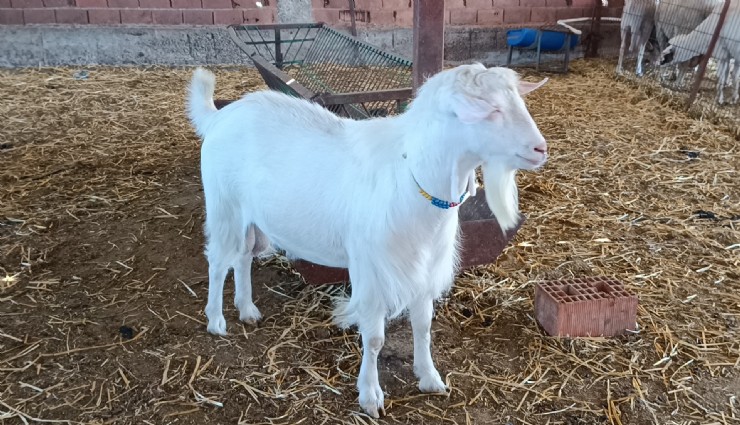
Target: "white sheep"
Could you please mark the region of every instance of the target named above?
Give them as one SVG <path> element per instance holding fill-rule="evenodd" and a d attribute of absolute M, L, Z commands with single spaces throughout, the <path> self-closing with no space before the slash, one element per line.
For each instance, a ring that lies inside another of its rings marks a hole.
<path fill-rule="evenodd" d="M 658 47 L 658 54 L 657 61 L 660 62 L 660 52 L 665 51 L 669 44 L 669 40 L 679 35 L 690 33 L 708 17 L 716 6 L 724 3 L 724 0 L 660 0 L 657 7 L 655 15 L 655 30 Z M 671 75 L 679 80 L 679 84 L 686 72 L 696 66 L 688 63 L 677 65 Z"/>
<path fill-rule="evenodd" d="M 385 321 L 408 311 L 414 338 L 414 369 L 422 392 L 441 392 L 447 389 L 433 363 L 430 349 L 433 302 L 451 287 L 458 263 L 458 213 L 454 206 L 475 193 L 475 169 L 482 165 L 488 204 L 504 231 L 514 227 L 519 219 L 515 174 L 517 169 L 533 170 L 545 164 L 547 147 L 521 96 L 545 84 L 520 82 L 514 71 L 474 64 L 443 71 L 425 81 L 406 113 L 396 116 L 363 120 L 342 119 L 316 104 L 271 90 L 249 94 L 217 111 L 212 100 L 216 78 L 206 70 L 196 69 L 190 86 L 189 115 L 197 132 L 203 139 L 201 164 L 206 210 L 206 253 L 209 265 L 209 293 L 206 307 L 209 333 L 225 335 L 227 326 L 222 312 L 223 283 L 229 268 L 234 268 L 236 290 L 234 300 L 242 321 L 257 321 L 261 316 L 252 299 L 250 267 L 253 259 L 272 243 L 292 258 L 300 258 L 323 265 L 349 268 L 352 291 L 350 299 L 338 302 L 334 320 L 342 326 L 357 325 L 362 336 L 363 354 L 358 380 L 359 403 L 366 413 L 377 418 L 384 410 L 384 396 L 378 380 L 377 359 L 384 342 Z M 424 193 L 441 198 L 432 203 Z"/>
<path fill-rule="evenodd" d="M 629 40 L 629 52 L 633 53 L 638 50 L 636 73 L 639 77 L 643 75 L 642 64 L 646 46 L 649 40 L 654 27 L 656 8 L 656 4 L 655 0 L 626 0 L 621 19 L 621 43 L 617 68 L 617 72 L 621 74 L 623 71 L 623 59 L 625 55 L 627 47 L 627 43 Z"/>
<path fill-rule="evenodd" d="M 723 4 L 725 0 L 660 0 L 655 13 L 655 22 L 656 36 L 658 43 L 659 51 L 664 51 L 668 46 L 669 40 L 679 35 L 686 34 L 691 32 L 708 17 L 717 6 Z"/>
<path fill-rule="evenodd" d="M 713 52 L 712 57 L 718 61 L 717 76 L 718 76 L 716 101 L 720 104 L 724 104 L 724 89 L 729 78 L 734 88 L 733 92 L 732 103 L 737 103 L 740 96 L 740 79 L 737 75 L 737 64 L 740 59 L 740 0 L 734 0 L 730 5 Z M 709 16 L 690 33 L 674 37 L 669 41 L 669 45 L 662 53 L 661 65 L 690 64 L 696 64 L 707 53 L 712 36 L 716 30 L 723 4 L 719 4 Z M 735 66 L 730 63 L 734 60 Z"/>

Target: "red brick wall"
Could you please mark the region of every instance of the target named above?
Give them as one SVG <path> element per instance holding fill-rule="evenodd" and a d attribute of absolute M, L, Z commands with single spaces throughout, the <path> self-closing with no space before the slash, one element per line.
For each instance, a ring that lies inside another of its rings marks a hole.
<path fill-rule="evenodd" d="M 47 24 L 88 24 L 107 25 L 130 24 L 169 25 L 226 25 L 236 23 L 274 23 L 276 16 L 276 0 L 261 0 L 264 7 L 258 8 L 253 0 L 0 0 L 0 25 Z M 493 26 L 553 22 L 559 19 L 591 16 L 595 0 L 445 0 L 446 22 L 450 25 L 472 25 Z M 356 0 L 358 27 L 375 27 L 380 26 L 411 27 L 413 21 L 412 0 Z M 347 0 L 312 0 L 314 19 L 334 25 L 349 25 L 350 19 Z M 604 10 L 605 16 L 619 16 L 624 0 L 610 0 L 610 7 Z"/>
<path fill-rule="evenodd" d="M 172 25 L 226 25 L 236 23 L 273 23 L 276 15 L 275 4 L 276 0 L 261 0 L 265 7 L 259 8 L 255 5 L 255 0 L 0 0 L 0 24 L 20 25 L 27 24 L 87 24 L 108 25 L 127 24 Z"/>

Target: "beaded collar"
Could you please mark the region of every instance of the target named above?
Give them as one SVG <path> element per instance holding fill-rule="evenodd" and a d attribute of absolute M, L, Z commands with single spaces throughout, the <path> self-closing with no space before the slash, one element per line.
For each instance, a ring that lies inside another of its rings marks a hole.
<path fill-rule="evenodd" d="M 465 191 L 461 196 L 458 202 L 451 202 L 440 199 L 435 197 L 431 195 L 421 188 L 420 184 L 416 180 L 412 174 L 412 177 L 417 185 L 420 194 L 430 201 L 432 205 L 442 209 L 447 209 L 456 207 L 462 204 L 467 198 L 469 194 L 469 191 Z"/>

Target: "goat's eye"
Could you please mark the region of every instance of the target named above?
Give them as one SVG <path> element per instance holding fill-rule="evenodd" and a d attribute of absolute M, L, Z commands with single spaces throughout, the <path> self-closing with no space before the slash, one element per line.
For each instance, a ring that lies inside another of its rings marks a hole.
<path fill-rule="evenodd" d="M 492 120 L 494 120 L 502 116 L 503 113 L 502 112 L 500 109 L 496 109 L 492 111 L 487 118 L 487 119 Z"/>

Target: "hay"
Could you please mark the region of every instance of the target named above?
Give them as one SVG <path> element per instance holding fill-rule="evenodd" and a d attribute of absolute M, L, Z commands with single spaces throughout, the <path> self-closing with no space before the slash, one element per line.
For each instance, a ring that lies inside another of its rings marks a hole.
<path fill-rule="evenodd" d="M 198 174 L 198 143 L 184 117 L 183 95 L 190 69 L 92 68 L 86 80 L 75 80 L 74 69 L 1 71 L 0 192 L 0 417 L 11 423 L 132 423 L 367 424 L 375 422 L 358 412 L 354 384 L 361 357 L 357 332 L 341 332 L 330 323 L 331 300 L 346 287 L 305 287 L 281 257 L 257 265 L 254 278 L 257 302 L 266 317 L 257 327 L 239 323 L 226 293 L 228 338 L 206 335 L 203 316 L 207 287 L 202 250 L 202 202 Z M 556 76 L 527 102 L 551 146 L 552 160 L 542 172 L 520 174 L 521 204 L 529 220 L 496 264 L 463 272 L 448 298 L 439 303 L 433 333 L 435 361 L 451 389 L 447 395 L 420 395 L 415 388 L 408 324 L 391 323 L 381 361 L 381 380 L 386 393 L 387 423 L 662 424 L 739 423 L 740 310 L 738 145 L 731 134 L 708 122 L 697 120 L 612 77 L 613 63 L 575 61 L 568 76 Z M 532 316 L 533 281 L 591 274 L 620 278 L 640 298 L 639 331 L 621 338 L 557 339 L 544 336 Z M 218 97 L 228 98 L 263 86 L 256 72 L 219 69 Z"/>

